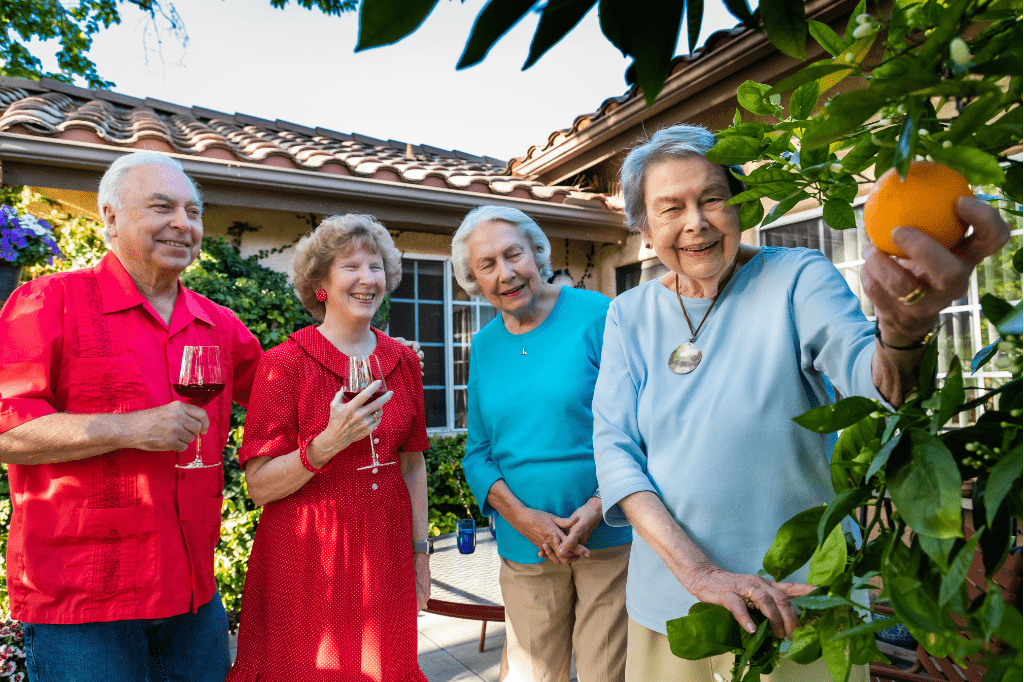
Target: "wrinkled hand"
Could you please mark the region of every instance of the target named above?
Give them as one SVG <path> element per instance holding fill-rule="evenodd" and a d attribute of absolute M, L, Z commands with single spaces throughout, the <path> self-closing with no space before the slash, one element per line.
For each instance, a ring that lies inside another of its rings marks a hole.
<path fill-rule="evenodd" d="M 393 337 L 395 340 L 409 348 L 416 354 L 419 360 L 422 374 L 425 366 L 425 355 L 418 341 L 412 340 L 408 340 L 402 337 Z"/>
<path fill-rule="evenodd" d="M 126 416 L 129 421 L 129 430 L 135 437 L 134 448 L 150 451 L 171 451 L 182 452 L 201 434 L 205 434 L 209 427 L 209 419 L 205 409 L 180 401 L 175 401 L 159 407 L 133 412 Z"/>
<path fill-rule="evenodd" d="M 574 561 L 582 556 L 590 557 L 590 550 L 584 546 L 593 530 L 599 525 L 602 519 L 601 499 L 595 497 L 591 497 L 567 519 L 567 524 L 561 527 L 567 532 L 566 541 L 557 549 L 560 555 Z"/>
<path fill-rule="evenodd" d="M 330 415 L 328 424 L 322 433 L 317 436 L 317 446 L 332 456 L 352 444 L 369 436 L 380 420 L 383 406 L 392 398 L 393 392 L 389 391 L 375 401 L 367 402 L 372 394 L 380 387 L 382 381 L 376 380 L 346 403 L 342 391 L 338 391 L 330 403 Z M 321 466 L 327 463 L 322 461 Z"/>
<path fill-rule="evenodd" d="M 972 197 L 961 197 L 957 204 L 958 216 L 973 227 L 973 233 L 950 251 L 924 233 L 909 227 L 899 227 L 892 231 L 892 242 L 908 255 L 909 259 L 894 259 L 869 244 L 864 249 L 865 263 L 860 272 L 861 284 L 865 293 L 874 305 L 883 342 L 895 346 L 911 345 L 923 338 L 936 324 L 940 311 L 949 306 L 951 302 L 966 295 L 972 271 L 984 259 L 1000 250 L 1009 238 L 1009 229 L 996 208 Z M 925 296 L 912 304 L 899 300 L 919 288 Z"/>
<path fill-rule="evenodd" d="M 790 583 L 780 583 L 760 576 L 730 573 L 708 563 L 694 568 L 683 586 L 698 600 L 723 606 L 728 609 L 744 629 L 752 633 L 757 629 L 748 611 L 747 600 L 767 618 L 776 637 L 790 637 L 799 624 L 798 616 L 790 602 L 790 598 L 807 594 L 814 590 L 815 586 Z"/>
<path fill-rule="evenodd" d="M 560 526 L 566 525 L 568 521 L 543 511 L 528 508 L 524 508 L 517 513 L 515 518 L 509 520 L 512 526 L 534 544 L 539 550 L 538 555 L 558 563 L 569 563 L 568 558 L 559 556 L 556 550 L 565 541 L 566 537 Z"/>
<path fill-rule="evenodd" d="M 430 555 L 423 553 L 414 554 L 415 568 L 416 593 L 419 612 L 424 610 L 430 597 L 431 588 L 429 563 Z"/>

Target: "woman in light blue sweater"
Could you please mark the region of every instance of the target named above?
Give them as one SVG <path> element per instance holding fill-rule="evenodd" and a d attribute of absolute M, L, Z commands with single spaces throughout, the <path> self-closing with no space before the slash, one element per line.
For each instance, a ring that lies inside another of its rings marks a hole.
<path fill-rule="evenodd" d="M 833 498 L 829 469 L 832 438 L 800 428 L 790 418 L 833 400 L 833 386 L 843 395 L 861 395 L 898 405 L 914 382 L 923 349 L 935 329 L 941 310 L 965 292 L 973 266 L 1003 245 L 1010 234 L 995 210 L 973 199 L 960 199 L 960 217 L 974 225 L 974 233 L 951 252 L 910 227 L 897 229 L 892 236 L 913 261 L 899 263 L 869 247 L 859 276 L 878 317 L 877 326 L 867 321 L 844 279 L 819 251 L 741 246 L 737 207 L 723 204 L 743 187 L 726 169 L 703 156 L 715 143 L 715 135 L 700 127 L 678 125 L 661 131 L 629 154 L 621 170 L 627 219 L 670 270 L 667 275 L 621 295 L 610 305 L 594 402 L 594 448 L 606 519 L 610 524 L 632 524 L 634 536 L 627 591 L 629 622 L 627 680 L 712 680 L 715 673 L 729 677 L 732 655 L 692 663 L 674 657 L 668 649 L 665 621 L 683 616 L 697 600 L 728 607 L 743 628 L 755 632 L 748 608 L 763 612 L 778 637 L 791 635 L 798 619 L 788 598 L 808 592 L 804 570 L 789 578 L 795 583 L 776 583 L 755 575 L 780 526 L 797 513 Z M 802 667 L 785 660 L 769 679 L 790 681 L 830 679 L 824 665 Z M 849 679 L 866 680 L 867 666 L 857 666 Z"/>
<path fill-rule="evenodd" d="M 593 418 L 591 404 L 599 363 L 608 299 L 599 293 L 550 285 L 550 244 L 531 218 L 513 208 L 482 206 L 467 215 L 453 239 L 453 265 L 459 284 L 471 295 L 483 295 L 501 313 L 475 335 L 472 342 L 469 382 L 468 438 L 462 468 L 484 514 L 496 521 L 498 549 L 501 558 L 500 581 L 506 612 L 506 641 L 501 677 L 509 682 L 568 682 L 571 654 L 575 651 L 579 680 L 621 682 L 624 678 L 626 636 L 625 587 L 631 533 L 629 527 L 611 527 L 602 520 L 593 453 Z"/>

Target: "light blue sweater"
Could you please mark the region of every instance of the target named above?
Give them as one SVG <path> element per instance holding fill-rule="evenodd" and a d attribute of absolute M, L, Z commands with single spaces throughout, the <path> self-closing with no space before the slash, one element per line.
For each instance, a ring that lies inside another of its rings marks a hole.
<path fill-rule="evenodd" d="M 468 435 L 463 465 L 467 481 L 484 514 L 495 516 L 499 555 L 511 561 L 527 564 L 541 563 L 537 547 L 486 504 L 487 492 L 501 478 L 526 506 L 567 518 L 590 498 L 597 487 L 593 450 L 593 417 L 591 403 L 598 370 L 608 299 L 601 294 L 563 287 L 553 310 L 539 327 L 518 336 L 507 332 L 500 315 L 473 336 L 468 389 Z M 602 520 L 585 545 L 590 549 L 604 549 L 631 541 L 631 528 L 611 527 Z"/>
<path fill-rule="evenodd" d="M 841 394 L 882 399 L 872 381 L 873 327 L 862 314 L 859 302 L 834 266 L 818 250 L 765 248 L 731 277 L 695 341 L 704 358 L 691 374 L 676 375 L 666 365 L 672 350 L 690 337 L 676 294 L 655 280 L 617 297 L 610 306 L 594 402 L 596 462 L 607 522 L 618 524 L 627 522 L 617 502 L 637 491 L 655 491 L 683 529 L 717 566 L 737 573 L 757 573 L 779 527 L 795 514 L 832 499 L 829 464 L 834 437 L 807 431 L 790 420 L 812 408 L 833 402 L 830 380 Z M 649 629 L 665 634 L 667 621 L 685 615 L 694 601 L 648 544 L 636 536 L 631 550 L 626 605 L 631 618 Z M 712 300 L 682 299 L 692 322 L 702 319 Z M 802 583 L 807 567 L 788 579 Z"/>

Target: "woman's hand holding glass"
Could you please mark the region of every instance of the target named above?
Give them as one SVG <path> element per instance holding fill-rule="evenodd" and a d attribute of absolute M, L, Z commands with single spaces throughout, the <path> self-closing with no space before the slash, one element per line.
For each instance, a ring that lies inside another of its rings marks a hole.
<path fill-rule="evenodd" d="M 338 391 L 330 403 L 330 415 L 327 427 L 314 440 L 315 452 L 309 452 L 308 456 L 312 464 L 318 468 L 325 466 L 335 455 L 354 443 L 369 437 L 380 420 L 383 406 L 391 399 L 394 393 L 390 390 L 377 399 L 370 401 L 371 396 L 380 388 L 382 381 L 376 380 L 346 402 L 343 389 Z M 316 461 L 322 457 L 322 461 Z"/>

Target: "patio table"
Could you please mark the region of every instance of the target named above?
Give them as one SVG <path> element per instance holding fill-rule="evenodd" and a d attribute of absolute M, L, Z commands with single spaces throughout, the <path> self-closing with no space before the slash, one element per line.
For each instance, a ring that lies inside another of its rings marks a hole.
<path fill-rule="evenodd" d="M 455 532 L 430 539 L 431 553 L 431 598 L 428 602 L 425 612 L 451 617 L 481 621 L 481 634 L 478 650 L 483 651 L 487 622 L 504 622 L 504 608 L 498 578 L 500 563 L 496 542 L 491 536 L 487 527 L 477 529 L 477 543 L 475 552 L 465 555 L 458 552 Z"/>

